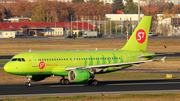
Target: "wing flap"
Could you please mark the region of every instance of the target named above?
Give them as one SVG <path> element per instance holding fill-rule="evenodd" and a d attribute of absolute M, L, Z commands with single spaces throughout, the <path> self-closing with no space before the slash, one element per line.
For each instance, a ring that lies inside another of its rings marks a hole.
<path fill-rule="evenodd" d="M 150 62 L 155 61 L 161 61 L 165 62 L 165 58 L 167 57 L 163 57 L 162 59 L 155 59 L 140 61 L 129 62 L 119 63 L 107 64 L 97 65 L 85 66 L 71 67 L 66 67 L 65 70 L 67 71 L 77 69 L 85 69 L 98 68 L 114 67 L 118 66 L 127 65 L 132 65 L 139 66 L 140 63 Z"/>

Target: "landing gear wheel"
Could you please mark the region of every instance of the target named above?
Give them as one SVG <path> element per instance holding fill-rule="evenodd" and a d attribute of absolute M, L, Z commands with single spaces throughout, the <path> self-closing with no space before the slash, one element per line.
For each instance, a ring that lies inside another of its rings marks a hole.
<path fill-rule="evenodd" d="M 31 87 L 33 85 L 29 82 L 27 82 L 25 83 L 26 87 Z"/>
<path fill-rule="evenodd" d="M 93 86 L 97 86 L 98 85 L 98 81 L 97 80 L 93 80 L 92 83 Z"/>
<path fill-rule="evenodd" d="M 93 80 L 91 85 L 96 86 L 98 85 L 98 81 L 97 80 Z"/>
<path fill-rule="evenodd" d="M 89 80 L 88 83 L 88 85 L 92 85 L 92 80 Z"/>
<path fill-rule="evenodd" d="M 64 79 L 64 84 L 67 85 L 69 84 L 69 80 L 68 79 Z"/>
<path fill-rule="evenodd" d="M 64 85 L 64 79 L 61 79 L 60 82 L 61 85 Z"/>
<path fill-rule="evenodd" d="M 88 83 L 89 85 L 96 86 L 98 85 L 98 81 L 96 80 L 89 80 Z"/>
<path fill-rule="evenodd" d="M 61 85 L 68 85 L 69 84 L 69 80 L 67 79 L 61 79 L 60 82 Z"/>

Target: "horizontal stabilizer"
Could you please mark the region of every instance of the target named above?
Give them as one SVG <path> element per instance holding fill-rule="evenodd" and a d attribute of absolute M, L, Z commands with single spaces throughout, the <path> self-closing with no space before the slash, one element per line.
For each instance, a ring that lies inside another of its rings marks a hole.
<path fill-rule="evenodd" d="M 142 56 L 138 56 L 138 58 L 147 58 L 159 56 L 165 56 L 174 54 L 176 53 L 157 53 L 159 54 L 151 55 L 147 55 L 143 56 L 142 54 Z"/>

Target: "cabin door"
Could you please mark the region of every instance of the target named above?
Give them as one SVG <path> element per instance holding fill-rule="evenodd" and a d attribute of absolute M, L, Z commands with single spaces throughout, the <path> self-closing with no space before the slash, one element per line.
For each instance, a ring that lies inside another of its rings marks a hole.
<path fill-rule="evenodd" d="M 30 54 L 32 62 L 32 66 L 35 67 L 39 66 L 38 65 L 38 60 L 36 54 Z"/>
<path fill-rule="evenodd" d="M 126 62 L 130 62 L 130 56 L 128 52 L 124 52 L 125 60 Z"/>

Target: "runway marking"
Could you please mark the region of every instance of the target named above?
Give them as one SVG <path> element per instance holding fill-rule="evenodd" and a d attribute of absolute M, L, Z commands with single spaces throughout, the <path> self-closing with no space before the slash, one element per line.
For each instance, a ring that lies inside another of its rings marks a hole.
<path fill-rule="evenodd" d="M 151 84 L 180 84 L 180 82 L 158 82 L 160 83 L 156 82 L 158 83 L 129 83 L 117 84 L 107 84 L 110 85 L 138 85 Z"/>
<path fill-rule="evenodd" d="M 52 85 L 48 87 L 79 87 L 77 86 L 81 87 L 79 86 L 85 86 L 83 85 Z"/>

